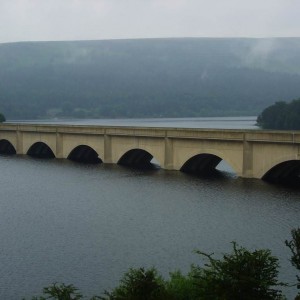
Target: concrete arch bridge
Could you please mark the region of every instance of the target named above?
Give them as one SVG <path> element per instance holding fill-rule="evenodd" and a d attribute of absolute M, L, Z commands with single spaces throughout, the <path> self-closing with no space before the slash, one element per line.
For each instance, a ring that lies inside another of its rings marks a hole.
<path fill-rule="evenodd" d="M 299 179 L 300 173 L 300 132 L 282 131 L 248 130 L 196 129 L 123 127 L 60 125 L 11 124 L 0 124 L 0 154 L 8 154 L 29 155 L 35 157 L 48 158 L 69 159 L 80 162 L 118 164 L 145 168 L 151 166 L 151 161 L 154 157 L 163 169 L 176 170 L 199 174 L 207 174 L 212 172 L 222 159 L 226 161 L 239 177 L 264 179 L 272 181 Z"/>

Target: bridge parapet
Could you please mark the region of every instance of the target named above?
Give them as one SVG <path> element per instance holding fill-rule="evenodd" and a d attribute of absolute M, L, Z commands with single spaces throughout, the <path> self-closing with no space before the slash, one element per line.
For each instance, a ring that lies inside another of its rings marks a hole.
<path fill-rule="evenodd" d="M 177 138 L 194 139 L 221 140 L 233 140 L 242 141 L 244 138 L 244 131 L 234 130 L 224 130 L 202 129 L 172 129 L 172 128 L 167 130 L 167 136 L 171 138 Z"/>
<path fill-rule="evenodd" d="M 246 132 L 245 135 L 245 139 L 250 142 L 259 142 L 280 143 L 300 143 L 300 132 L 282 131 L 255 131 L 251 132 Z"/>

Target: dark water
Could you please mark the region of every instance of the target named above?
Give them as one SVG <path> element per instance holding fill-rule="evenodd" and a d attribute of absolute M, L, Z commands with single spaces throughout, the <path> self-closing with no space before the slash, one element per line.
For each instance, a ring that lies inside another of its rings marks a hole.
<path fill-rule="evenodd" d="M 8 157 L 1 156 L 0 161 L 0 264 L 0 299 L 20 299 L 39 294 L 43 287 L 55 282 L 73 283 L 86 295 L 100 294 L 104 289 L 109 289 L 115 286 L 123 273 L 131 267 L 156 266 L 164 276 L 178 268 L 188 272 L 191 263 L 200 264 L 204 262 L 192 251 L 197 249 L 218 254 L 231 250 L 230 241 L 236 241 L 241 245 L 253 250 L 259 248 L 270 248 L 273 254 L 280 258 L 282 280 L 294 283 L 295 273 L 288 260 L 290 256 L 289 250 L 284 246 L 284 240 L 290 238 L 290 229 L 300 226 L 300 190 L 268 184 L 262 181 L 236 178 L 234 174 L 225 172 L 223 177 L 204 179 L 191 176 L 175 171 L 140 171 L 112 165 L 83 165 L 64 160 L 41 160 L 18 156 Z M 171 124 L 174 128 L 177 122 L 160 122 L 156 121 L 155 126 Z M 292 290 L 286 292 L 290 300 L 296 291 Z M 225 122 L 229 128 L 235 128 L 236 123 Z M 251 121 L 241 120 L 245 127 Z M 223 123 L 219 123 L 221 127 L 228 128 Z M 195 121 L 185 120 L 190 124 Z M 144 126 L 137 122 L 136 126 Z"/>
<path fill-rule="evenodd" d="M 192 250 L 197 249 L 210 252 L 220 253 L 231 249 L 230 241 L 236 240 L 240 245 L 251 248 L 271 248 L 274 255 L 280 257 L 282 268 L 282 278 L 290 281 L 294 280 L 294 270 L 288 265 L 289 251 L 284 245 L 284 240 L 290 237 L 290 229 L 299 226 L 300 214 L 299 190 L 270 185 L 258 180 L 243 180 L 230 175 L 216 179 L 201 179 L 174 171 L 138 171 L 119 166 L 99 165 L 82 165 L 63 160 L 40 160 L 14 156 L 16 157 L 0 157 L 0 180 L 1 184 L 0 195 L 0 238 L 1 242 L 0 253 L 1 262 L 0 275 L 0 299 L 20 299 L 24 296 L 28 297 L 40 292 L 42 288 L 56 281 L 75 284 L 87 295 L 97 294 L 114 286 L 129 267 L 150 266 L 157 266 L 163 275 L 167 276 L 168 272 L 179 268 L 187 272 L 191 263 L 203 263 Z"/>

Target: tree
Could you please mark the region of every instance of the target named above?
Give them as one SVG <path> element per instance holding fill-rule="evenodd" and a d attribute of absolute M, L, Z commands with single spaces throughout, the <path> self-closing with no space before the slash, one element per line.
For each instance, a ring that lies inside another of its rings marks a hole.
<path fill-rule="evenodd" d="M 120 282 L 120 285 L 111 292 L 105 291 L 105 297 L 100 297 L 100 299 L 105 300 L 153 300 L 166 299 L 165 294 L 164 280 L 158 275 L 156 270 L 157 269 L 153 268 L 146 270 L 143 267 L 138 269 L 130 269 L 123 277 Z"/>
<path fill-rule="evenodd" d="M 167 299 L 178 300 L 191 300 L 198 299 L 197 296 L 197 291 L 195 281 L 195 277 L 194 279 L 193 274 L 191 271 L 187 276 L 183 275 L 180 271 L 170 272 L 170 280 L 166 281 L 165 284 L 166 289 L 168 297 L 170 297 Z"/>
<path fill-rule="evenodd" d="M 286 246 L 291 250 L 292 254 L 291 260 L 290 260 L 293 266 L 299 271 L 300 271 L 300 228 L 296 228 L 298 229 L 293 229 L 291 232 L 292 236 L 292 240 L 290 241 L 285 241 Z M 298 295 L 296 299 L 300 300 L 300 276 L 298 275 L 296 275 L 297 279 L 297 289 L 299 290 Z"/>
<path fill-rule="evenodd" d="M 37 297 L 33 297 L 32 300 L 44 300 L 48 299 L 57 300 L 78 300 L 82 299 L 82 295 L 78 290 L 78 289 L 71 284 L 69 285 L 55 283 L 47 287 L 44 288 L 43 291 L 44 296 Z"/>
<path fill-rule="evenodd" d="M 170 274 L 170 280 L 165 280 L 160 276 L 155 268 L 146 269 L 142 268 L 136 269 L 130 269 L 122 278 L 119 285 L 110 292 L 105 291 L 103 296 L 94 296 L 89 300 L 255 300 L 281 300 L 286 299 L 282 294 L 280 287 L 289 285 L 278 281 L 279 266 L 277 258 L 271 255 L 271 251 L 267 249 L 250 251 L 242 247 L 239 247 L 236 242 L 232 242 L 233 246 L 233 251 L 228 254 L 223 254 L 221 259 L 214 258 L 213 254 L 209 254 L 199 251 L 195 251 L 207 261 L 203 266 L 198 266 L 192 265 L 190 272 L 185 277 L 179 270 Z M 43 289 L 43 296 L 37 297 L 33 297 L 32 300 L 44 300 L 48 299 L 57 300 L 79 300 L 84 298 L 77 288 L 72 285 L 59 284 L 55 283 Z M 300 272 L 300 228 L 292 230 L 292 240 L 284 242 L 290 249 L 292 253 L 291 261 L 293 266 Z M 300 291 L 300 276 L 297 274 L 297 287 Z M 300 293 L 299 292 L 295 300 L 300 300 Z"/>
<path fill-rule="evenodd" d="M 3 121 L 7 121 L 6 120 L 5 116 L 1 113 L 0 114 L 0 123 L 5 122 Z"/>
<path fill-rule="evenodd" d="M 271 255 L 270 250 L 256 250 L 252 252 L 240 247 L 233 241 L 233 253 L 223 255 L 223 259 L 214 259 L 211 254 L 207 254 L 200 251 L 195 252 L 208 259 L 208 263 L 206 263 L 204 268 L 198 267 L 193 267 L 194 278 L 195 277 L 200 299 L 210 300 L 251 300 L 255 299 L 266 300 L 282 299 L 281 291 L 276 288 L 285 284 L 278 282 L 278 259 Z"/>
<path fill-rule="evenodd" d="M 278 259 L 271 255 L 270 250 L 256 250 L 252 252 L 240 247 L 233 241 L 233 252 L 229 254 L 224 254 L 221 260 L 213 258 L 211 254 L 207 254 L 200 251 L 195 252 L 209 260 L 204 266 L 192 266 L 191 270 L 187 276 L 182 275 L 179 271 L 170 274 L 170 281 L 164 281 L 157 273 L 155 269 L 146 270 L 142 268 L 138 269 L 132 269 L 124 275 L 119 286 L 114 289 L 111 293 L 105 292 L 106 296 L 99 299 L 106 300 L 148 300 L 150 299 L 179 300 L 252 300 L 256 299 L 263 300 L 274 300 L 285 299 L 278 288 L 286 285 L 278 281 Z"/>
<path fill-rule="evenodd" d="M 291 101 L 290 103 L 282 102 L 277 102 L 263 110 L 263 112 L 258 116 L 257 121 L 257 125 L 265 129 L 277 129 L 282 130 L 280 129 L 291 130 L 300 130 L 300 99 Z"/>

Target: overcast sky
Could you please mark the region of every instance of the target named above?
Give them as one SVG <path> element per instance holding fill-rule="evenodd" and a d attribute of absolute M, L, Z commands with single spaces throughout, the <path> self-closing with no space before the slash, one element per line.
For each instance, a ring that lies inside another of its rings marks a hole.
<path fill-rule="evenodd" d="M 300 0 L 0 0 L 0 42 L 29 41 L 62 40 L 120 39 L 127 38 L 182 37 L 281 37 L 300 36 Z"/>

